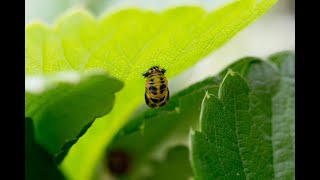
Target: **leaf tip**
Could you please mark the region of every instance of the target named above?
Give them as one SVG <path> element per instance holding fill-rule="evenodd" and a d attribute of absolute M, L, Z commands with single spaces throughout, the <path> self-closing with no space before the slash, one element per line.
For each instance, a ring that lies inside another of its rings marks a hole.
<path fill-rule="evenodd" d="M 41 30 L 46 31 L 50 29 L 49 25 L 45 23 L 41 20 L 40 19 L 36 19 L 26 25 L 25 31 L 27 35 L 30 32 L 32 32 L 36 30 Z"/>
<path fill-rule="evenodd" d="M 227 75 L 234 76 L 237 74 L 231 69 L 228 69 Z"/>
<path fill-rule="evenodd" d="M 79 21 L 80 22 L 85 20 L 83 19 L 90 19 L 91 21 L 95 21 L 95 18 L 93 14 L 87 10 L 82 7 L 76 7 L 69 9 L 69 10 L 57 17 L 57 18 L 55 21 L 55 29 L 59 29 L 63 24 L 68 23 L 75 21 Z"/>
<path fill-rule="evenodd" d="M 208 99 L 213 95 L 211 94 L 209 94 L 207 90 L 205 93 L 205 97 L 203 98 Z"/>

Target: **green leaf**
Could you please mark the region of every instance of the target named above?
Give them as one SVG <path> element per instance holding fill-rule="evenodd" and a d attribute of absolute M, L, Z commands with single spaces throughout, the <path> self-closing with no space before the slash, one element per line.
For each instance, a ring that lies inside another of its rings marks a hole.
<path fill-rule="evenodd" d="M 275 178 L 278 179 L 290 179 L 294 178 L 295 166 L 294 162 L 295 148 L 294 150 L 295 138 L 295 63 L 295 53 L 291 51 L 285 51 L 273 54 L 269 57 L 267 62 L 275 65 L 276 72 L 273 77 L 271 71 L 269 76 L 279 80 L 271 80 L 278 83 L 275 85 L 267 80 L 263 74 L 264 71 L 257 58 L 251 57 L 244 58 L 233 64 L 229 68 L 237 71 L 248 78 L 248 82 L 252 84 L 251 87 L 256 86 L 262 82 L 269 83 L 269 90 L 273 89 L 274 92 L 270 98 L 270 102 L 268 104 L 272 103 L 272 133 L 273 155 L 273 159 Z M 247 74 L 249 69 L 252 69 L 251 76 Z M 226 71 L 220 74 L 225 75 Z M 253 78 L 256 79 L 254 84 Z M 263 90 L 263 87 L 259 88 Z"/>
<path fill-rule="evenodd" d="M 203 133 L 196 131 L 195 132 L 191 132 L 191 138 L 190 136 L 191 142 L 191 164 L 193 168 L 194 172 L 195 179 L 202 179 L 204 180 L 216 177 L 220 177 L 220 179 L 222 179 L 224 171 L 223 167 L 218 164 L 221 164 L 217 158 L 213 155 L 217 155 L 217 149 L 210 143 L 208 143 L 207 138 Z"/>
<path fill-rule="evenodd" d="M 234 72 L 229 71 L 220 86 L 218 97 L 214 95 L 207 94 L 202 103 L 200 119 L 201 132 L 202 136 L 196 136 L 191 143 L 192 151 L 191 153 L 193 166 L 195 173 L 195 178 L 200 179 L 225 178 L 226 179 L 249 179 L 253 178 L 262 179 L 270 179 L 273 177 L 272 156 L 271 128 L 271 118 L 267 118 L 268 112 L 264 112 L 260 110 L 261 107 L 260 102 L 264 107 L 266 102 L 262 97 L 266 96 L 266 93 L 256 95 L 254 89 L 250 91 L 248 86 L 244 79 Z M 207 141 L 204 147 L 200 144 L 196 140 L 203 141 Z M 212 156 L 209 160 L 201 156 Z"/>
<path fill-rule="evenodd" d="M 61 149 L 60 148 L 60 153 L 56 155 L 55 160 L 56 163 L 59 164 L 61 163 L 64 158 L 67 154 L 70 148 L 77 142 L 80 137 L 82 137 L 91 126 L 94 121 L 93 119 L 91 122 L 90 122 L 82 128 L 81 132 L 75 137 L 76 138 L 65 143 Z"/>
<path fill-rule="evenodd" d="M 272 127 L 273 155 L 274 167 L 275 175 L 276 179 L 294 179 L 295 177 L 295 123 L 295 60 L 295 54 L 292 52 L 280 52 L 270 56 L 269 60 L 275 64 L 281 73 L 279 86 L 276 94 L 273 96 L 272 101 L 273 106 L 272 110 L 273 116 L 272 121 L 273 125 Z"/>
<path fill-rule="evenodd" d="M 143 72 L 155 64 L 159 64 L 168 70 L 167 76 L 172 77 L 194 64 L 210 52 L 219 47 L 243 28 L 270 8 L 277 0 L 265 0 L 258 3 L 251 0 L 241 0 L 227 5 L 213 12 L 205 12 L 202 7 L 182 6 L 169 9 L 159 14 L 151 11 L 144 11 L 137 9 L 126 9 L 112 14 L 108 13 L 99 20 L 95 19 L 92 15 L 83 10 L 77 10 L 69 12 L 57 20 L 56 25 L 52 28 L 47 26 L 39 22 L 31 23 L 26 29 L 26 73 L 30 74 L 45 73 L 69 69 L 72 69 L 81 71 L 90 68 L 106 68 L 111 74 L 120 79 L 127 79 L 140 77 Z"/>
<path fill-rule="evenodd" d="M 63 180 L 65 179 L 63 175 L 60 171 L 56 166 L 51 155 L 40 145 L 35 142 L 34 137 L 34 131 L 33 122 L 31 118 L 25 118 L 25 179 L 28 180 L 46 179 L 51 180 Z"/>
<path fill-rule="evenodd" d="M 221 85 L 218 97 L 214 95 L 208 95 L 203 99 L 201 118 L 201 132 L 193 132 L 191 136 L 192 158 L 192 163 L 195 173 L 197 179 L 211 179 L 215 177 L 226 178 L 230 178 L 235 175 L 241 176 L 245 179 L 290 179 L 294 178 L 294 89 L 294 52 L 282 52 L 274 54 L 270 58 L 272 63 L 275 63 L 278 67 L 274 66 L 268 61 L 262 61 L 253 57 L 244 58 L 229 66 L 230 69 L 238 71 L 245 79 L 242 86 L 225 81 Z M 240 95 L 246 91 L 240 90 L 246 83 L 249 89 L 248 95 Z M 231 79 L 230 72 L 222 71 L 221 76 L 225 75 Z M 230 150 L 233 152 L 239 152 L 237 158 L 230 158 L 237 156 L 228 154 Z M 232 106 L 228 106 L 232 101 L 236 102 L 232 112 Z M 238 145 L 238 147 L 232 150 L 232 145 Z M 231 111 L 234 117 L 229 117 Z M 233 143 L 228 142 L 235 138 Z M 244 111 L 240 107 L 246 107 Z M 242 173 L 237 172 L 242 169 Z M 233 122 L 233 126 L 229 125 Z M 225 157 L 229 155 L 229 159 Z"/>
<path fill-rule="evenodd" d="M 121 89 L 123 85 L 120 81 L 102 72 L 93 72 L 82 74 L 74 72 L 65 72 L 63 73 L 56 73 L 51 75 L 27 77 L 26 82 L 26 93 L 25 116 L 33 118 L 35 129 L 35 137 L 38 143 L 42 145 L 53 155 L 58 155 L 62 150 L 65 155 L 71 146 L 70 142 L 76 142 L 79 137 L 83 134 L 89 126 L 85 125 L 90 124 L 97 118 L 101 117 L 111 111 L 115 97 L 115 93 Z M 60 160 L 64 157 L 60 155 Z M 67 143 L 66 147 L 62 146 Z"/>
<path fill-rule="evenodd" d="M 26 74 L 32 75 L 52 73 L 58 71 L 74 70 L 82 72 L 94 68 L 102 68 L 125 83 L 125 87 L 117 95 L 117 101 L 113 109 L 109 114 L 94 122 L 86 134 L 75 144 L 61 165 L 69 179 L 89 179 L 93 176 L 95 168 L 103 156 L 104 150 L 118 130 L 125 124 L 131 114 L 143 102 L 144 80 L 141 74 L 152 66 L 157 64 L 167 69 L 167 78 L 172 78 L 193 65 L 207 55 L 220 47 L 242 29 L 263 14 L 277 2 L 276 0 L 263 0 L 258 2 L 251 0 L 239 0 L 211 12 L 206 12 L 200 7 L 187 6 L 175 7 L 159 13 L 151 11 L 135 9 L 127 9 L 104 15 L 101 19 L 97 19 L 84 10 L 75 10 L 60 17 L 52 28 L 39 22 L 31 23 L 26 29 L 26 48 L 25 52 L 26 62 Z M 90 152 L 84 156 L 82 152 Z"/>

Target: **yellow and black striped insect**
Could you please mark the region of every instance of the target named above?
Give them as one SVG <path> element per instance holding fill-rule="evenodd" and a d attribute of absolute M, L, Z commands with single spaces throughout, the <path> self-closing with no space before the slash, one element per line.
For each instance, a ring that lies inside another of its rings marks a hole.
<path fill-rule="evenodd" d="M 147 71 L 142 75 L 146 78 L 145 89 L 145 101 L 148 106 L 152 108 L 158 108 L 164 106 L 169 100 L 169 95 L 168 82 L 164 74 L 165 74 L 166 70 L 162 68 L 162 69 L 158 66 L 153 66 Z"/>

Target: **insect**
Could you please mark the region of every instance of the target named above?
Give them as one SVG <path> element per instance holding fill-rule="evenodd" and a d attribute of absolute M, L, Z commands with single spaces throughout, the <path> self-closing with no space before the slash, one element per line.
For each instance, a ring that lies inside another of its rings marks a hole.
<path fill-rule="evenodd" d="M 164 74 L 165 74 L 166 70 L 162 68 L 162 69 L 158 66 L 153 66 L 147 71 L 142 75 L 146 78 L 145 89 L 145 101 L 148 106 L 152 108 L 158 108 L 164 106 L 169 100 L 169 95 L 168 82 Z"/>

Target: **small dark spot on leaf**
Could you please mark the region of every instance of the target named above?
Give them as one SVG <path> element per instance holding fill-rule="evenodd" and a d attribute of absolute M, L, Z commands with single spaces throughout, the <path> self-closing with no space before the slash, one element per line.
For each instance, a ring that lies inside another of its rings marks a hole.
<path fill-rule="evenodd" d="M 107 154 L 107 166 L 109 170 L 113 175 L 117 176 L 126 174 L 128 172 L 130 164 L 130 160 L 129 154 L 122 150 L 113 150 Z"/>

